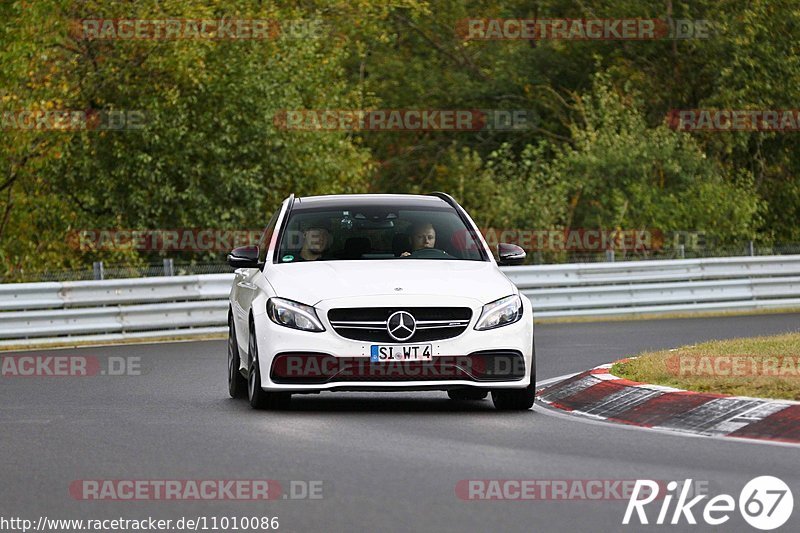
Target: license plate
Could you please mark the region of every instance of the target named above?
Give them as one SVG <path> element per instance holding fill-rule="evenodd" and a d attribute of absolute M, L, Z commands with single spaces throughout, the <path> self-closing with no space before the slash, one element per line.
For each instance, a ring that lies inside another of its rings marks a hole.
<path fill-rule="evenodd" d="M 371 345 L 371 362 L 400 361 L 423 361 L 432 359 L 432 349 L 430 344 L 424 344 L 420 345 Z"/>

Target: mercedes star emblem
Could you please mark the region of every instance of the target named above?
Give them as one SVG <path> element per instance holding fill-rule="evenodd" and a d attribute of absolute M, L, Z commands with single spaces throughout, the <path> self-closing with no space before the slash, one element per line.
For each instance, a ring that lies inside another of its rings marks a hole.
<path fill-rule="evenodd" d="M 391 314 L 387 321 L 387 331 L 392 338 L 398 341 L 404 341 L 409 339 L 414 335 L 416 328 L 416 323 L 414 317 L 409 313 L 405 311 L 398 311 L 392 314 Z"/>

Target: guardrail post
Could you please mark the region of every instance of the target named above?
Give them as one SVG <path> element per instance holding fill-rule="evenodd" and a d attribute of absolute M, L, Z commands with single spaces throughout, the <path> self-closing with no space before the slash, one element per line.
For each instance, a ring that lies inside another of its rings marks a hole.
<path fill-rule="evenodd" d="M 613 250 L 609 249 L 605 251 L 606 258 L 606 262 L 614 262 L 615 260 L 615 255 Z"/>
<path fill-rule="evenodd" d="M 680 244 L 679 247 L 679 258 L 681 259 L 685 259 L 685 246 L 684 244 Z"/>
<path fill-rule="evenodd" d="M 749 252 L 749 256 L 754 256 L 754 245 L 752 240 L 750 240 L 748 246 Z"/>
<path fill-rule="evenodd" d="M 102 261 L 98 261 L 93 263 L 93 276 L 94 280 L 104 280 L 104 266 Z"/>
<path fill-rule="evenodd" d="M 169 258 L 165 258 L 163 261 L 164 276 L 174 276 L 174 263 L 173 259 Z"/>

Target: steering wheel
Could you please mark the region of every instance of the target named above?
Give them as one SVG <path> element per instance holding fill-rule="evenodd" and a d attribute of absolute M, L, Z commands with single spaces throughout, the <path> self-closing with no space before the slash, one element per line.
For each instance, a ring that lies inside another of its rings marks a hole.
<path fill-rule="evenodd" d="M 405 257 L 427 259 L 442 259 L 452 257 L 445 251 L 440 249 L 432 248 L 422 248 L 411 252 L 410 256 Z"/>

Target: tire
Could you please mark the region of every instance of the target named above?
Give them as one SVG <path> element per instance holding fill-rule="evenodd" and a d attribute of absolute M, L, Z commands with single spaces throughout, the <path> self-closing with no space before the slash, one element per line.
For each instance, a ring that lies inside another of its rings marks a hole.
<path fill-rule="evenodd" d="M 535 398 L 535 383 L 523 389 L 497 390 L 492 392 L 492 400 L 494 405 L 497 410 L 515 411 L 520 410 L 528 410 L 533 406 Z"/>
<path fill-rule="evenodd" d="M 247 384 L 248 382 L 248 398 L 252 408 L 261 410 L 266 409 L 282 409 L 288 407 L 291 399 L 291 393 L 267 392 L 261 388 L 261 374 L 258 355 L 257 346 L 255 339 L 254 326 L 251 321 L 249 334 L 248 351 L 250 362 Z"/>
<path fill-rule="evenodd" d="M 488 391 L 477 389 L 456 389 L 447 391 L 448 396 L 451 400 L 458 401 L 477 401 L 485 399 L 488 395 Z"/>
<path fill-rule="evenodd" d="M 532 366 L 530 378 L 530 385 L 524 389 L 509 389 L 492 391 L 492 400 L 494 405 L 497 410 L 513 411 L 520 411 L 529 410 L 533 405 L 535 401 L 536 385 L 536 364 L 535 343 L 532 349 Z"/>
<path fill-rule="evenodd" d="M 229 331 L 227 347 L 228 377 L 228 388 L 231 398 L 243 398 L 246 393 L 248 385 L 246 380 L 239 370 L 241 364 L 238 346 L 236 339 L 235 328 L 232 317 L 229 313 L 228 322 Z"/>

